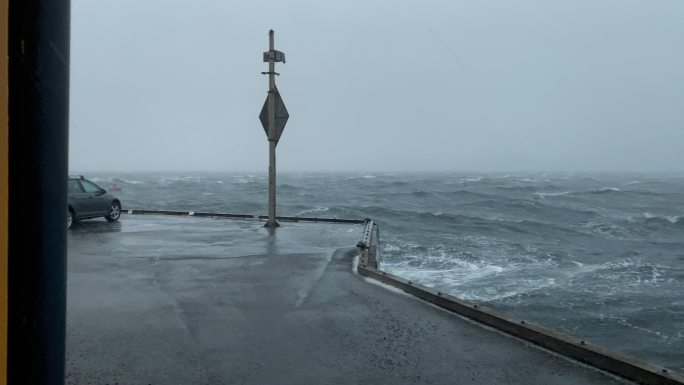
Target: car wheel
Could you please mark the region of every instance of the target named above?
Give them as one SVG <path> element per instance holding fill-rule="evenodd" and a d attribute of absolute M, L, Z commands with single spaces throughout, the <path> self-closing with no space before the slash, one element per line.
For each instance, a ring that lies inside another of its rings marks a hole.
<path fill-rule="evenodd" d="M 67 228 L 69 228 L 73 227 L 74 223 L 75 223 L 73 211 L 70 209 L 68 209 L 67 214 Z"/>
<path fill-rule="evenodd" d="M 112 204 L 110 213 L 109 214 L 105 216 L 106 220 L 111 222 L 113 221 L 117 221 L 119 218 L 121 214 L 121 205 L 119 202 L 115 201 Z"/>

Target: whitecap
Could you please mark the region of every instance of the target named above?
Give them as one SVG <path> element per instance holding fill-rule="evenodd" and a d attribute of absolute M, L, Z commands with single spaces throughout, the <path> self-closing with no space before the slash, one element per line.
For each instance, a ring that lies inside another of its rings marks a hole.
<path fill-rule="evenodd" d="M 346 177 L 345 180 L 349 180 L 368 179 L 372 179 L 377 178 L 377 176 L 368 174 L 370 175 L 364 175 L 360 176 L 358 175 Z"/>
<path fill-rule="evenodd" d="M 114 178 L 113 181 L 114 182 L 130 184 L 136 185 L 145 183 L 144 181 L 134 180 L 128 180 L 120 178 Z"/>
<path fill-rule="evenodd" d="M 296 216 L 300 216 L 306 214 L 313 213 L 317 213 L 329 211 L 329 207 L 327 207 L 319 206 L 321 207 L 317 207 L 310 209 L 303 210 L 299 212 Z"/>
<path fill-rule="evenodd" d="M 391 243 L 383 242 L 381 246 L 384 253 L 385 252 L 389 252 L 400 251 L 401 249 L 401 247 Z"/>
<path fill-rule="evenodd" d="M 666 220 L 671 223 L 673 224 L 677 224 L 678 222 L 682 217 L 683 216 L 673 215 L 675 216 L 658 215 L 652 214 L 648 212 L 644 212 L 642 216 L 646 219 L 659 219 Z"/>
<path fill-rule="evenodd" d="M 464 178 L 463 181 L 466 182 L 478 182 L 482 181 L 483 177 L 481 176 L 477 176 L 479 177 L 471 178 Z"/>
<path fill-rule="evenodd" d="M 563 192 L 553 193 L 535 192 L 534 195 L 536 195 L 540 197 L 541 198 L 543 198 L 547 196 L 559 196 L 566 195 L 571 193 L 571 191 L 565 191 Z"/>

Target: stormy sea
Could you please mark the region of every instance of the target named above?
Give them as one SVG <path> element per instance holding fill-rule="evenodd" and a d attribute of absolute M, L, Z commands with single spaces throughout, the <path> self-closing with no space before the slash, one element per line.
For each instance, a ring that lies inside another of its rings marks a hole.
<path fill-rule="evenodd" d="M 373 218 L 380 226 L 381 268 L 413 280 L 615 350 L 684 372 L 684 175 L 648 174 L 555 174 L 375 173 L 371 174 L 335 173 L 282 173 L 278 180 L 278 215 L 350 218 Z M 233 173 L 92 173 L 85 176 L 107 189 L 116 189 L 125 209 L 160 209 L 252 214 L 267 214 L 267 182 L 265 174 Z"/>

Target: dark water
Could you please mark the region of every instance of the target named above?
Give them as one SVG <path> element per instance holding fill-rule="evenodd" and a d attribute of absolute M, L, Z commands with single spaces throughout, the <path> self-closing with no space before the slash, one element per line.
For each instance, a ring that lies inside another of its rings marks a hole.
<path fill-rule="evenodd" d="M 680 371 L 684 371 L 684 175 L 568 175 L 524 174 L 509 175 L 431 174 L 284 174 L 279 177 L 278 214 L 346 218 L 372 217 L 380 224 L 381 236 L 382 269 L 513 314 L 517 316 Z M 103 174 L 90 176 L 107 189 L 115 182 L 124 190 L 119 193 L 125 208 L 171 209 L 236 213 L 266 214 L 266 174 L 201 174 Z"/>

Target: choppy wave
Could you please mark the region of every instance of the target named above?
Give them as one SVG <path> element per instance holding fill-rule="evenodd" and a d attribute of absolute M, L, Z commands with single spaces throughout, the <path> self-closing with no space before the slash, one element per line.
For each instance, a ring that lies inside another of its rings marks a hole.
<path fill-rule="evenodd" d="M 476 192 L 467 190 L 454 190 L 456 191 L 451 191 L 439 194 L 446 195 L 448 199 L 492 199 L 493 195 L 480 192 Z"/>
<path fill-rule="evenodd" d="M 530 192 L 534 192 L 536 191 L 538 187 L 533 186 L 529 185 L 524 186 L 516 185 L 512 186 L 506 185 L 502 185 L 500 186 L 496 186 L 497 189 L 502 190 L 511 191 Z"/>
<path fill-rule="evenodd" d="M 427 197 L 432 195 L 431 193 L 421 190 L 416 190 L 411 193 L 411 195 L 422 198 Z"/>

